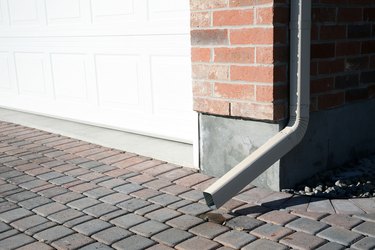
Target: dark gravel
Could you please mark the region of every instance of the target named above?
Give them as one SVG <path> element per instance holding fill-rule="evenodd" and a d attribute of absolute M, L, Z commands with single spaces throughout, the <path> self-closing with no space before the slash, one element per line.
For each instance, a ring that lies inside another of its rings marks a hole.
<path fill-rule="evenodd" d="M 282 191 L 294 194 L 305 195 L 310 196 L 332 198 L 364 198 L 375 197 L 375 154 L 374 156 L 360 160 L 359 162 L 348 164 L 344 166 L 319 173 L 298 185 L 292 189 L 284 189 Z"/>

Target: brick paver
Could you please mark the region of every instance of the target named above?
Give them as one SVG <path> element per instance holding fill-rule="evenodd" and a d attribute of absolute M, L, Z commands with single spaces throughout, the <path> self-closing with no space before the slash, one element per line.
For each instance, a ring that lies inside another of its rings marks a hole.
<path fill-rule="evenodd" d="M 217 210 L 213 210 L 205 205 L 202 191 L 217 179 L 193 170 L 126 152 L 115 150 L 21 126 L 0 122 L 0 248 L 35 249 L 147 249 L 154 250 L 183 249 L 216 249 L 220 250 L 239 249 L 243 250 L 256 249 L 340 249 L 375 249 L 375 199 L 364 199 L 331 200 L 298 196 L 271 191 L 249 185 L 246 189 Z"/>

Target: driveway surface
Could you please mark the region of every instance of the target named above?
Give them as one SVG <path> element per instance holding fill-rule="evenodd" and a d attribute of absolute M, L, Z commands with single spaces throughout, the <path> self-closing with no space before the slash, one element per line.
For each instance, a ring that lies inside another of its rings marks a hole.
<path fill-rule="evenodd" d="M 153 159 L 96 145 L 70 138 L 6 122 L 0 122 L 0 249 L 7 249 L 150 249 L 154 250 L 171 249 L 221 249 L 273 249 L 375 249 L 375 199 L 333 200 L 312 199 L 267 190 L 249 185 L 241 193 L 217 210 L 213 210 L 206 206 L 201 192 L 216 179 L 202 174 L 196 171 Z"/>

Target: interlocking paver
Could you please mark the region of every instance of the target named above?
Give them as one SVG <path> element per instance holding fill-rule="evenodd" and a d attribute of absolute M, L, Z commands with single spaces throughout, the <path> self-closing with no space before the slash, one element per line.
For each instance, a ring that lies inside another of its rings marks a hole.
<path fill-rule="evenodd" d="M 0 221 L 0 233 L 1 233 L 10 229 L 11 229 L 11 227 L 5 223 Z"/>
<path fill-rule="evenodd" d="M 197 203 L 193 203 L 186 206 L 179 208 L 178 211 L 179 211 L 186 214 L 194 215 L 194 216 L 205 213 L 211 210 L 207 205 L 205 205 Z"/>
<path fill-rule="evenodd" d="M 0 215 L 0 219 L 5 222 L 7 223 L 11 223 L 12 222 L 33 214 L 33 213 L 26 209 L 22 208 L 17 208 L 1 213 Z"/>
<path fill-rule="evenodd" d="M 129 194 L 137 191 L 142 189 L 144 188 L 140 185 L 132 183 L 127 183 L 129 184 L 125 184 L 121 186 L 119 186 L 115 188 L 114 189 L 114 190 L 125 194 Z"/>
<path fill-rule="evenodd" d="M 375 213 L 371 214 L 362 214 L 354 215 L 354 217 L 367 221 L 375 222 Z"/>
<path fill-rule="evenodd" d="M 56 178 L 48 181 L 51 183 L 57 185 L 61 185 L 69 183 L 76 181 L 78 180 L 74 177 L 70 176 L 64 176 L 62 177 Z"/>
<path fill-rule="evenodd" d="M 195 202 L 200 200 L 204 198 L 203 193 L 203 192 L 195 190 L 191 190 L 186 192 L 185 192 L 179 195 L 182 198 L 193 201 Z"/>
<path fill-rule="evenodd" d="M 67 206 L 80 210 L 82 210 L 89 207 L 100 203 L 100 202 L 94 199 L 86 197 L 87 198 L 82 198 L 78 200 L 77 200 L 67 203 Z"/>
<path fill-rule="evenodd" d="M 31 215 L 31 216 L 15 221 L 12 224 L 11 222 L 11 226 L 20 231 L 25 231 L 30 228 L 34 227 L 43 223 L 48 222 L 48 220 L 38 215 Z"/>
<path fill-rule="evenodd" d="M 142 216 L 146 214 L 162 208 L 160 205 L 155 204 L 151 204 L 145 207 L 143 207 L 133 212 L 136 213 L 134 214 L 140 215 Z"/>
<path fill-rule="evenodd" d="M 148 250 L 171 250 L 174 248 L 171 248 L 162 244 L 157 244 L 152 246 L 148 248 L 146 249 Z"/>
<path fill-rule="evenodd" d="M 52 171 L 51 172 L 45 173 L 38 175 L 36 176 L 40 179 L 48 181 L 49 180 L 61 177 L 65 176 L 64 175 L 58 172 Z"/>
<path fill-rule="evenodd" d="M 25 174 L 25 175 L 20 176 L 13 178 L 8 179 L 8 180 L 10 183 L 18 185 L 29 181 L 35 180 L 38 178 L 30 176 Z"/>
<path fill-rule="evenodd" d="M 201 219 L 194 216 L 188 215 L 182 215 L 178 217 L 177 217 L 166 222 L 166 224 L 167 224 L 175 228 L 178 228 L 182 230 L 187 230 L 204 222 L 205 221 Z"/>
<path fill-rule="evenodd" d="M 316 249 L 319 250 L 341 250 L 345 248 L 343 245 L 333 242 L 329 242 L 327 243 L 322 246 Z"/>
<path fill-rule="evenodd" d="M 274 241 L 278 241 L 279 240 L 287 235 L 291 234 L 293 231 L 287 228 L 277 225 L 269 224 L 265 224 L 251 231 L 251 235 L 252 234 L 260 238 L 263 238 Z"/>
<path fill-rule="evenodd" d="M 162 195 L 155 196 L 149 199 L 148 200 L 156 204 L 158 204 L 162 206 L 167 206 L 180 200 L 181 200 L 181 198 L 168 194 L 160 194 Z"/>
<path fill-rule="evenodd" d="M 105 221 L 109 221 L 116 218 L 126 214 L 128 213 L 127 211 L 120 209 L 121 210 L 117 210 L 113 212 L 109 213 L 106 214 L 101 216 L 100 219 Z"/>
<path fill-rule="evenodd" d="M 149 218 L 150 219 L 162 222 L 172 219 L 182 214 L 178 212 L 168 208 L 161 208 L 145 215 L 145 217 Z"/>
<path fill-rule="evenodd" d="M 23 234 L 17 234 L 19 235 L 15 235 L 0 241 L 0 245 L 2 249 L 16 249 L 25 245 L 26 245 L 35 241 L 36 240 L 27 235 Z"/>
<path fill-rule="evenodd" d="M 53 227 L 56 226 L 56 223 L 49 221 L 48 222 L 38 225 L 34 227 L 32 227 L 26 230 L 25 233 L 29 235 L 33 235 L 37 233 Z"/>
<path fill-rule="evenodd" d="M 83 213 L 74 209 L 68 209 L 49 215 L 47 218 L 58 223 L 63 224 L 68 221 L 72 220 L 81 216 L 84 215 Z"/>
<path fill-rule="evenodd" d="M 297 215 L 297 216 L 311 219 L 315 220 L 319 220 L 329 215 L 328 213 L 315 212 L 299 211 L 292 211 L 291 214 Z"/>
<path fill-rule="evenodd" d="M 12 230 L 8 230 L 4 232 L 0 233 L 0 240 L 7 238 L 11 236 L 19 234 L 19 231 L 18 231 L 14 229 L 10 229 Z"/>
<path fill-rule="evenodd" d="M 186 200 L 180 200 L 180 201 L 173 203 L 167 206 L 169 208 L 176 210 L 182 207 L 192 204 L 193 202 Z"/>
<path fill-rule="evenodd" d="M 372 237 L 375 237 L 375 223 L 373 222 L 367 222 L 367 221 L 359 225 L 352 229 L 354 232 L 358 232 L 358 233 Z"/>
<path fill-rule="evenodd" d="M 127 214 L 111 220 L 110 223 L 114 224 L 125 229 L 127 229 L 144 222 L 148 220 L 147 219 L 141 216 L 133 214 Z"/>
<path fill-rule="evenodd" d="M 225 246 L 231 247 L 236 249 L 240 249 L 242 247 L 255 240 L 257 238 L 245 232 L 241 232 L 233 230 L 220 235 L 214 239 L 216 241 L 220 243 Z"/>
<path fill-rule="evenodd" d="M 364 211 L 357 206 L 352 202 L 350 200 L 338 199 L 331 199 L 331 202 L 337 214 L 357 214 L 364 213 Z"/>
<path fill-rule="evenodd" d="M 142 156 L 133 156 L 133 157 L 123 160 L 119 162 L 117 162 L 113 164 L 112 165 L 122 169 L 125 168 L 132 166 L 139 163 L 144 162 L 150 159 L 150 158 Z"/>
<path fill-rule="evenodd" d="M 63 224 L 65 226 L 71 228 L 75 226 L 90 220 L 94 219 L 94 217 L 87 215 L 82 215 L 84 216 L 80 216 L 74 219 L 68 221 Z"/>
<path fill-rule="evenodd" d="M 151 204 L 150 202 L 141 199 L 133 198 L 128 200 L 127 200 L 120 203 L 115 206 L 117 206 L 130 212 L 133 212 L 137 210 L 147 206 Z"/>
<path fill-rule="evenodd" d="M 182 168 L 177 168 L 162 174 L 158 175 L 158 178 L 162 178 L 167 179 L 171 181 L 175 181 L 184 177 L 194 174 L 194 171 Z"/>
<path fill-rule="evenodd" d="M 121 193 L 114 193 L 107 196 L 100 198 L 99 200 L 112 205 L 115 205 L 124 201 L 127 200 L 131 199 L 131 196 Z"/>
<path fill-rule="evenodd" d="M 90 190 L 94 189 L 98 187 L 96 184 L 90 183 L 82 183 L 84 184 L 77 185 L 70 188 L 69 189 L 75 192 L 82 193 L 87 191 Z"/>
<path fill-rule="evenodd" d="M 287 224 L 286 227 L 293 229 L 293 230 L 307 233 L 312 234 L 316 234 L 324 229 L 328 227 L 328 225 L 322 222 L 317 221 L 306 218 L 300 218 L 298 219 L 293 221 Z"/>
<path fill-rule="evenodd" d="M 314 249 L 322 245 L 327 242 L 325 240 L 318 237 L 301 232 L 296 232 L 281 239 L 280 242 L 281 243 L 296 249 Z"/>
<path fill-rule="evenodd" d="M 28 190 L 48 184 L 48 182 L 43 180 L 37 179 L 35 180 L 34 180 L 20 184 L 19 186 L 23 188 Z"/>
<path fill-rule="evenodd" d="M 290 214 L 289 213 L 284 211 L 279 211 L 276 210 L 269 212 L 258 217 L 257 219 L 259 219 L 269 223 L 280 225 L 284 225 L 298 218 L 297 216 Z"/>
<path fill-rule="evenodd" d="M 127 178 L 127 181 L 138 184 L 140 185 L 145 183 L 156 179 L 156 178 L 150 175 L 144 174 L 141 174 L 137 175 L 133 177 Z"/>
<path fill-rule="evenodd" d="M 62 226 L 56 226 L 51 228 L 50 228 L 35 234 L 35 235 L 32 236 L 39 240 L 48 243 L 50 243 L 57 240 L 62 238 L 73 233 L 74 233 L 74 231 L 66 227 Z"/>
<path fill-rule="evenodd" d="M 215 249 L 219 246 L 221 246 L 218 243 L 208 239 L 197 236 L 196 237 L 188 239 L 189 240 L 184 241 L 176 246 L 175 248 L 179 250 L 188 250 L 192 249 L 209 250 Z"/>
<path fill-rule="evenodd" d="M 36 250 L 34 249 L 43 250 L 51 250 L 55 249 L 50 246 L 44 243 L 40 242 L 34 242 L 29 244 L 28 244 L 22 247 L 16 248 L 19 250 Z"/>
<path fill-rule="evenodd" d="M 84 198 L 84 196 L 78 193 L 74 192 L 69 192 L 56 196 L 53 197 L 52 200 L 56 201 L 63 204 L 67 204 L 68 203 L 79 199 Z"/>
<path fill-rule="evenodd" d="M 353 244 L 352 247 L 353 248 L 362 250 L 366 250 L 375 249 L 375 238 L 371 237 L 366 237 L 362 239 L 361 239 Z"/>
<path fill-rule="evenodd" d="M 112 227 L 107 229 L 106 229 L 92 235 L 91 237 L 96 240 L 104 243 L 110 245 L 114 244 L 113 243 L 123 239 L 133 234 L 127 230 L 123 229 L 119 227 Z"/>
<path fill-rule="evenodd" d="M 145 188 L 138 191 L 131 193 L 131 197 L 132 196 L 142 199 L 147 200 L 151 198 L 162 194 L 162 193 L 153 189 L 147 188 Z"/>
<path fill-rule="evenodd" d="M 118 207 L 113 206 L 109 204 L 103 203 L 101 203 L 85 209 L 84 208 L 83 212 L 92 216 L 96 217 L 100 217 L 105 214 L 110 213 L 114 211 L 118 210 Z"/>
<path fill-rule="evenodd" d="M 77 233 L 76 233 L 60 239 L 52 243 L 52 246 L 58 249 L 64 250 L 69 249 L 80 249 L 83 247 L 95 241 L 84 235 Z"/>
<path fill-rule="evenodd" d="M 38 195 L 30 191 L 26 191 L 28 190 L 21 192 L 7 196 L 7 200 L 12 201 L 10 202 L 18 203 L 18 202 L 33 198 L 38 196 Z"/>
<path fill-rule="evenodd" d="M 358 198 L 354 199 L 350 199 L 351 203 L 352 202 L 360 208 L 367 213 L 371 213 L 374 214 L 375 212 L 375 200 L 373 199 L 361 198 Z"/>
<path fill-rule="evenodd" d="M 166 187 L 173 185 L 173 183 L 169 181 L 161 179 L 158 179 L 151 181 L 143 184 L 143 186 L 147 187 L 152 189 L 159 190 Z"/>
<path fill-rule="evenodd" d="M 361 235 L 357 233 L 347 230 L 342 228 L 330 227 L 321 232 L 317 234 L 317 236 L 328 240 L 334 242 L 347 246 L 348 246 L 357 240 L 361 238 Z"/>
<path fill-rule="evenodd" d="M 67 193 L 69 190 L 65 188 L 58 186 L 53 186 L 50 188 L 48 188 L 40 191 L 37 193 L 45 197 L 50 198 L 51 198 L 58 195 L 65 193 Z"/>
<path fill-rule="evenodd" d="M 99 188 L 94 189 L 84 192 L 83 194 L 89 197 L 93 198 L 98 199 L 100 198 L 108 195 L 114 193 L 114 191 L 108 188 L 103 187 L 99 187 Z"/>
<path fill-rule="evenodd" d="M 346 215 L 342 215 L 334 214 L 326 217 L 321 220 L 322 222 L 338 227 L 342 227 L 346 229 L 350 229 L 359 224 L 363 222 L 363 221 L 357 218 Z"/>
<path fill-rule="evenodd" d="M 189 232 L 191 232 L 199 236 L 206 237 L 204 238 L 212 239 L 219 235 L 229 231 L 229 228 L 226 227 L 215 223 L 210 222 L 206 222 L 190 229 Z"/>
<path fill-rule="evenodd" d="M 150 237 L 156 234 L 169 228 L 170 227 L 166 225 L 157 221 L 150 220 L 143 223 L 137 225 L 129 229 L 131 231 L 135 233 L 149 238 Z"/>
<path fill-rule="evenodd" d="M 226 222 L 226 226 L 231 228 L 235 230 L 244 231 L 249 231 L 262 225 L 264 222 L 254 219 L 250 217 L 244 216 L 237 216 L 239 217 L 234 217 L 234 218 Z"/>
<path fill-rule="evenodd" d="M 180 243 L 181 242 L 190 238 L 194 236 L 190 233 L 186 232 L 185 231 L 173 228 L 171 228 L 155 235 L 152 237 L 150 238 L 152 239 L 168 246 L 172 247 Z"/>
<path fill-rule="evenodd" d="M 74 230 L 85 235 L 89 236 L 93 234 L 103 230 L 112 226 L 110 223 L 98 219 L 94 219 L 75 226 L 73 229 Z"/>
<path fill-rule="evenodd" d="M 256 187 L 241 193 L 234 197 L 237 199 L 244 202 L 249 203 L 255 204 L 258 201 L 264 198 L 273 193 L 272 191 L 267 190 L 260 188 L 258 188 Z"/>
<path fill-rule="evenodd" d="M 289 248 L 281 244 L 265 239 L 259 239 L 249 244 L 242 248 L 240 249 L 243 250 L 260 250 L 258 249 L 265 250 L 286 250 Z"/>
<path fill-rule="evenodd" d="M 168 186 L 161 189 L 159 190 L 165 193 L 167 193 L 173 195 L 180 195 L 187 192 L 193 190 L 190 188 L 179 185 L 174 184 L 169 186 Z M 185 197 L 179 196 L 183 198 Z"/>
<path fill-rule="evenodd" d="M 128 182 L 121 179 L 115 178 L 108 180 L 98 183 L 98 185 L 112 189 L 113 188 L 123 185 L 127 183 Z"/>
<path fill-rule="evenodd" d="M 323 213 L 334 214 L 335 212 L 335 211 L 331 203 L 328 199 L 316 198 L 312 198 L 307 209 L 308 212 L 316 212 Z"/>
<path fill-rule="evenodd" d="M 62 204 L 55 202 L 53 202 L 33 209 L 32 211 L 36 213 L 46 217 L 51 214 L 58 212 L 62 210 L 68 209 L 68 207 Z"/>
<path fill-rule="evenodd" d="M 131 250 L 142 250 L 155 244 L 155 242 L 147 238 L 138 235 L 134 235 L 117 242 L 112 246 L 116 249 Z"/>

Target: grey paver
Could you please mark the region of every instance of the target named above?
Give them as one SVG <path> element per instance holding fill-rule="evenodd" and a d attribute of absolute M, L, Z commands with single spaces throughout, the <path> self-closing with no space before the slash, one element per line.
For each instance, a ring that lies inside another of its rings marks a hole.
<path fill-rule="evenodd" d="M 367 221 L 375 222 L 375 213 L 371 214 L 362 214 L 354 215 L 354 217 Z"/>
<path fill-rule="evenodd" d="M 83 194 L 89 197 L 97 199 L 108 195 L 114 193 L 114 191 L 108 188 L 103 187 L 99 187 L 99 188 L 94 189 L 84 192 Z"/>
<path fill-rule="evenodd" d="M 188 205 L 192 204 L 192 202 L 188 200 L 180 200 L 180 201 L 173 203 L 169 205 L 168 204 L 168 208 L 170 208 L 176 210 L 182 207 L 184 207 Z"/>
<path fill-rule="evenodd" d="M 147 218 L 161 222 L 165 222 L 166 221 L 174 218 L 180 215 L 181 213 L 178 212 L 168 208 L 161 208 L 145 215 Z"/>
<path fill-rule="evenodd" d="M 371 237 L 366 237 L 356 242 L 352 245 L 352 248 L 363 250 L 366 250 L 375 249 L 375 238 Z"/>
<path fill-rule="evenodd" d="M 55 202 L 53 202 L 33 209 L 32 211 L 46 217 L 50 215 L 51 214 L 58 212 L 62 210 L 68 209 L 68 207 L 62 204 Z"/>
<path fill-rule="evenodd" d="M 36 176 L 39 178 L 43 180 L 47 180 L 46 181 L 56 178 L 61 177 L 65 176 L 64 175 L 58 172 L 51 171 L 51 172 L 46 173 L 38 175 Z"/>
<path fill-rule="evenodd" d="M 69 192 L 67 193 L 66 193 L 56 196 L 52 198 L 53 200 L 63 204 L 69 203 L 69 202 L 80 199 L 85 197 L 81 194 L 74 192 Z"/>
<path fill-rule="evenodd" d="M 292 233 L 293 231 L 287 228 L 277 225 L 269 224 L 265 224 L 251 231 L 251 235 L 252 234 L 260 238 L 263 238 L 274 241 L 277 241 L 282 238 Z"/>
<path fill-rule="evenodd" d="M 363 221 L 357 218 L 350 216 L 346 215 L 342 215 L 334 214 L 323 218 L 321 221 L 330 225 L 338 227 L 342 227 L 346 229 L 350 229 L 359 224 L 363 222 Z"/>
<path fill-rule="evenodd" d="M 289 212 L 283 211 L 279 211 L 276 210 L 269 212 L 258 217 L 257 219 L 259 219 L 269 223 L 280 225 L 284 225 L 298 218 L 297 216 L 287 213 Z"/>
<path fill-rule="evenodd" d="M 131 196 L 125 194 L 119 193 L 114 193 L 101 198 L 98 200 L 114 205 L 120 203 L 126 200 L 131 199 Z"/>
<path fill-rule="evenodd" d="M 357 206 L 352 202 L 350 200 L 342 199 L 332 199 L 331 202 L 337 214 L 357 214 L 364 213 L 364 211 Z"/>
<path fill-rule="evenodd" d="M 362 198 L 358 198 L 356 199 L 350 199 L 351 203 L 352 202 L 367 213 L 371 213 L 374 214 L 375 212 L 375 200 L 373 199 Z"/>
<path fill-rule="evenodd" d="M 43 223 L 48 222 L 48 220 L 38 215 L 34 215 L 27 217 L 13 222 L 12 224 L 11 222 L 11 226 L 20 231 L 25 231 L 30 228 L 34 227 Z"/>
<path fill-rule="evenodd" d="M 100 219 L 105 221 L 109 221 L 116 218 L 121 216 L 127 214 L 128 212 L 124 210 L 116 210 L 116 211 L 106 214 L 100 217 Z"/>
<path fill-rule="evenodd" d="M 146 214 L 162 208 L 160 205 L 154 204 L 150 204 L 152 205 L 149 205 L 145 207 L 139 209 L 135 211 L 134 212 L 134 213 L 142 216 Z"/>
<path fill-rule="evenodd" d="M 191 232 L 199 236 L 206 237 L 204 238 L 212 239 L 219 235 L 229 231 L 229 228 L 226 227 L 215 223 L 210 222 L 206 222 L 190 229 L 189 232 Z"/>
<path fill-rule="evenodd" d="M 84 209 L 95 205 L 100 203 L 100 202 L 94 199 L 86 197 L 87 198 L 84 198 L 70 202 L 66 205 L 68 206 L 79 210 L 83 210 Z"/>
<path fill-rule="evenodd" d="M 19 247 L 18 250 L 36 250 L 34 249 L 43 250 L 51 250 L 55 249 L 50 246 L 44 243 L 40 242 L 34 242 L 29 244 L 28 244 L 22 247 Z"/>
<path fill-rule="evenodd" d="M 93 234 L 103 230 L 112 226 L 110 223 L 98 219 L 94 219 L 75 226 L 73 229 L 74 230 L 85 235 L 89 236 Z"/>
<path fill-rule="evenodd" d="M 203 196 L 203 192 L 196 190 L 191 190 L 187 192 L 185 192 L 179 195 L 181 197 L 185 199 L 187 199 L 195 202 L 200 200 L 204 198 Z"/>
<path fill-rule="evenodd" d="M 180 243 L 181 242 L 190 238 L 193 236 L 192 234 L 179 229 L 171 228 L 155 235 L 150 239 L 152 239 L 168 246 L 170 246 L 172 247 Z"/>
<path fill-rule="evenodd" d="M 50 198 L 51 198 L 58 195 L 68 192 L 69 190 L 65 188 L 58 186 L 54 187 L 48 188 L 38 192 L 38 194 L 39 194 L 45 197 Z"/>
<path fill-rule="evenodd" d="M 77 179 L 71 176 L 64 176 L 57 178 L 56 178 L 48 181 L 51 183 L 57 185 L 61 185 L 72 182 L 77 180 Z"/>
<path fill-rule="evenodd" d="M 201 219 L 194 216 L 188 215 L 182 215 L 178 217 L 177 217 L 166 222 L 166 224 L 167 224 L 175 228 L 178 228 L 182 230 L 187 230 L 204 222 L 205 221 Z"/>
<path fill-rule="evenodd" d="M 158 204 L 162 206 L 167 206 L 180 200 L 181 200 L 181 198 L 168 194 L 160 194 L 162 195 L 155 196 L 149 199 L 149 201 L 154 202 L 152 203 Z"/>
<path fill-rule="evenodd" d="M 26 245 L 35 241 L 36 240 L 27 235 L 23 234 L 18 234 L 2 240 L 0 241 L 0 245 L 2 249 L 16 249 L 24 245 Z"/>
<path fill-rule="evenodd" d="M 0 233 L 1 233 L 10 229 L 11 229 L 11 227 L 5 223 L 0 221 Z"/>
<path fill-rule="evenodd" d="M 317 236 L 328 240 L 334 242 L 347 246 L 348 246 L 360 238 L 361 238 L 361 235 L 357 233 L 341 228 L 331 227 L 317 234 Z"/>
<path fill-rule="evenodd" d="M 242 248 L 240 249 L 243 250 L 260 250 L 258 249 L 267 250 L 285 250 L 289 248 L 286 246 L 272 241 L 264 239 L 259 239 L 249 244 Z"/>
<path fill-rule="evenodd" d="M 244 246 L 257 239 L 255 237 L 245 232 L 241 232 L 232 230 L 220 235 L 214 239 L 216 241 L 220 243 L 225 246 L 231 247 L 237 249 L 239 249 Z"/>
<path fill-rule="evenodd" d="M 331 203 L 328 199 L 314 198 L 312 198 L 307 209 L 308 212 L 316 212 L 323 213 L 334 214 L 335 212 L 335 211 Z"/>
<path fill-rule="evenodd" d="M 359 225 L 352 229 L 354 232 L 358 232 L 358 233 L 372 237 L 375 237 L 375 223 L 373 222 L 369 222 L 367 221 Z"/>
<path fill-rule="evenodd" d="M 328 225 L 322 222 L 317 221 L 306 218 L 300 218 L 298 219 L 293 221 L 287 224 L 286 227 L 293 229 L 293 230 L 307 233 L 311 234 L 315 234 L 319 232 L 328 227 Z"/>
<path fill-rule="evenodd" d="M 20 184 L 19 186 L 23 188 L 28 190 L 32 189 L 36 187 L 44 186 L 45 185 L 49 183 L 43 180 L 37 179 L 35 180 L 34 180 Z"/>
<path fill-rule="evenodd" d="M 165 245 L 161 244 L 157 244 L 152 246 L 146 249 L 149 250 L 171 250 L 175 248 L 171 248 Z"/>
<path fill-rule="evenodd" d="M 241 231 L 249 231 L 265 223 L 261 221 L 254 219 L 250 217 L 244 216 L 237 216 L 239 217 L 234 217 L 234 218 L 226 222 L 226 226 L 227 226 L 233 229 Z"/>
<path fill-rule="evenodd" d="M 58 249 L 64 250 L 75 249 L 81 249 L 82 247 L 94 242 L 94 240 L 84 235 L 77 233 L 76 233 L 60 239 L 52 243 L 52 246 Z"/>
<path fill-rule="evenodd" d="M 18 231 L 14 229 L 10 229 L 12 230 L 5 231 L 1 233 L 0 234 L 0 240 L 2 240 L 11 236 L 19 234 L 19 231 Z"/>
<path fill-rule="evenodd" d="M 111 223 L 123 228 L 127 229 L 134 226 L 146 221 L 147 221 L 147 219 L 141 216 L 133 214 L 128 214 L 121 216 L 110 221 Z"/>
<path fill-rule="evenodd" d="M 291 247 L 297 249 L 314 249 L 326 243 L 326 241 L 325 240 L 315 236 L 301 232 L 297 232 L 287 236 L 280 240 L 280 243 Z"/>
<path fill-rule="evenodd" d="M 110 213 L 119 209 L 119 208 L 109 204 L 104 203 L 100 203 L 100 204 L 95 205 L 91 207 L 84 209 L 83 212 L 92 216 L 96 217 L 100 217 L 105 214 Z"/>
<path fill-rule="evenodd" d="M 25 217 L 33 214 L 33 213 L 26 209 L 22 208 L 15 208 L 17 209 L 10 210 L 6 212 L 1 213 L 0 216 L 0 220 L 1 220 L 7 223 L 10 223 L 14 221 Z"/>
<path fill-rule="evenodd" d="M 88 215 L 85 215 L 78 217 L 74 219 L 68 221 L 63 224 L 65 226 L 71 228 L 77 225 L 93 219 L 95 218 L 93 217 Z"/>
<path fill-rule="evenodd" d="M 47 218 L 58 223 L 63 224 L 68 221 L 79 217 L 83 215 L 85 215 L 81 212 L 73 209 L 68 209 L 49 215 Z"/>
<path fill-rule="evenodd" d="M 73 233 L 74 233 L 74 231 L 66 227 L 62 226 L 57 226 L 53 227 L 37 233 L 34 235 L 32 236 L 39 240 L 48 243 L 50 243 L 64 237 Z"/>
<path fill-rule="evenodd" d="M 207 212 L 211 210 L 207 205 L 200 204 L 198 203 L 193 203 L 186 206 L 180 208 L 176 211 L 179 211 L 183 213 L 192 215 L 196 216 Z"/>
<path fill-rule="evenodd" d="M 46 229 L 51 228 L 57 225 L 56 224 L 56 223 L 49 221 L 47 222 L 46 222 L 42 224 L 32 227 L 26 230 L 25 233 L 29 235 L 34 235 L 36 233 L 46 230 Z"/>
<path fill-rule="evenodd" d="M 218 243 L 208 239 L 197 236 L 184 241 L 176 246 L 175 248 L 179 250 L 188 250 L 192 249 L 209 250 L 215 249 L 219 246 L 221 246 Z"/>
<path fill-rule="evenodd" d="M 147 187 L 152 189 L 159 190 L 168 186 L 170 186 L 174 184 L 170 182 L 169 181 L 160 179 L 156 179 L 156 180 L 151 181 L 143 184 L 143 186 Z"/>
<path fill-rule="evenodd" d="M 119 187 L 114 188 L 114 190 L 125 194 L 129 194 L 133 192 L 135 192 L 144 188 L 140 185 L 132 183 L 128 183 L 121 186 L 117 186 Z"/>
<path fill-rule="evenodd" d="M 329 242 L 327 243 L 322 246 L 316 249 L 319 250 L 341 250 L 345 248 L 343 245 L 333 242 Z"/>
<path fill-rule="evenodd" d="M 10 202 L 4 201 L 6 202 L 1 202 L 0 205 L 0 213 L 2 213 L 13 209 L 20 208 L 15 204 Z"/>
<path fill-rule="evenodd" d="M 116 205 L 117 206 L 128 211 L 133 212 L 135 212 L 134 211 L 147 206 L 151 204 L 150 202 L 140 199 L 134 198 L 122 202 Z"/>
<path fill-rule="evenodd" d="M 109 250 L 113 249 L 113 248 L 106 245 L 102 243 L 97 242 L 95 243 L 94 243 L 87 245 L 83 247 L 80 247 L 80 250 L 93 250 L 91 249 L 100 250 Z"/>
<path fill-rule="evenodd" d="M 7 196 L 7 200 L 12 201 L 10 202 L 18 203 L 18 202 L 33 198 L 38 196 L 38 195 L 30 191 L 26 191 L 28 190 Z"/>
<path fill-rule="evenodd" d="M 147 238 L 138 235 L 134 235 L 117 242 L 112 246 L 116 249 L 131 250 L 142 250 L 155 244 L 155 242 Z"/>
<path fill-rule="evenodd" d="M 92 235 L 91 237 L 98 241 L 102 242 L 106 244 L 111 245 L 115 242 L 116 242 L 129 236 L 133 234 L 127 230 L 123 229 L 119 227 L 112 227 L 107 229 L 106 229 Z"/>
<path fill-rule="evenodd" d="M 150 237 L 156 234 L 169 228 L 168 226 L 162 223 L 155 221 L 150 220 L 143 223 L 137 225 L 129 229 L 131 231 L 135 233 L 149 238 Z"/>

